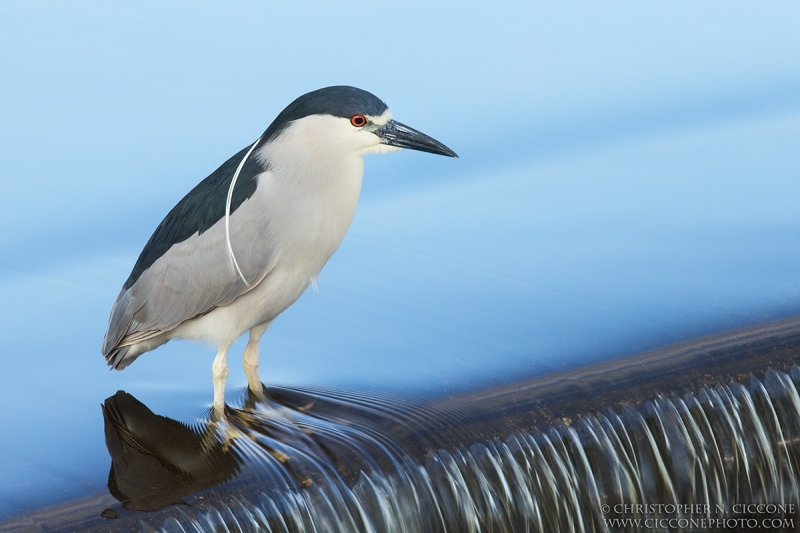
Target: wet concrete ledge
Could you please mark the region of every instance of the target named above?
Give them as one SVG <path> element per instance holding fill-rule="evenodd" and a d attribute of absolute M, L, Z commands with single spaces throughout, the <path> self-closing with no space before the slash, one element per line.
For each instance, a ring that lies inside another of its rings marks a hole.
<path fill-rule="evenodd" d="M 662 395 L 680 394 L 731 381 L 746 383 L 751 375 L 762 378 L 768 368 L 788 372 L 793 364 L 800 363 L 800 316 L 787 319 L 728 331 L 679 343 L 628 357 L 615 359 L 563 372 L 557 372 L 440 401 L 431 406 L 441 413 L 444 419 L 456 419 L 465 424 L 463 436 L 491 438 L 567 422 L 580 416 L 627 404 L 637 407 Z"/>

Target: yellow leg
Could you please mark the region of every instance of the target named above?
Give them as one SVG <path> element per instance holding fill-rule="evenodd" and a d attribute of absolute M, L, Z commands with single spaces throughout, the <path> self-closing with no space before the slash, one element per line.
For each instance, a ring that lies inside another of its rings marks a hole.
<path fill-rule="evenodd" d="M 248 382 L 249 389 L 259 397 L 263 395 L 263 386 L 258 372 L 259 360 L 259 347 L 260 339 L 271 323 L 271 321 L 254 327 L 250 330 L 249 340 L 244 352 L 244 369 Z"/>
<path fill-rule="evenodd" d="M 226 362 L 228 346 L 224 347 L 220 347 L 212 366 L 212 371 L 214 387 L 214 402 L 213 406 L 214 414 L 221 417 L 224 416 L 225 398 L 225 390 L 228 373 L 227 360 Z"/>

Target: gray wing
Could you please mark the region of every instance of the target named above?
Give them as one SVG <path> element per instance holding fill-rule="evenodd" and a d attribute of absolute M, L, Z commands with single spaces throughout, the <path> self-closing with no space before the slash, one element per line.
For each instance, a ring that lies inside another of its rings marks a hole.
<path fill-rule="evenodd" d="M 228 189 L 234 172 L 245 153 L 245 148 L 230 159 L 196 187 L 173 208 L 156 230 L 141 253 L 131 274 L 120 292 L 112 309 L 102 351 L 109 365 L 115 368 L 123 368 L 133 360 L 125 361 L 125 355 L 131 345 L 154 337 L 219 306 L 227 305 L 249 288 L 234 269 L 228 250 L 225 234 L 224 215 Z M 254 199 L 259 177 L 268 169 L 251 156 L 238 177 L 232 201 L 230 221 L 231 244 L 238 264 L 251 287 L 263 278 L 269 267 L 270 259 L 267 247 L 259 244 L 259 236 L 265 235 L 266 215 Z"/>

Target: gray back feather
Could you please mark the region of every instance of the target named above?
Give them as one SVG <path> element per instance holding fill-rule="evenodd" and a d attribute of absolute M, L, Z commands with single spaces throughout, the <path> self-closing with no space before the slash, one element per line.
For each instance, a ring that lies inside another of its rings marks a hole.
<path fill-rule="evenodd" d="M 121 290 L 112 310 L 102 350 L 109 364 L 121 369 L 132 361 L 125 362 L 126 347 L 169 331 L 186 321 L 228 304 L 259 282 L 269 271 L 271 260 L 267 228 L 268 218 L 263 211 L 265 207 L 252 198 L 243 201 L 230 219 L 231 243 L 238 263 L 251 287 L 246 285 L 235 271 L 228 252 L 223 217 L 203 232 L 197 231 L 185 240 L 173 244 L 136 277 L 135 281 Z M 218 200 L 225 203 L 225 196 Z"/>
<path fill-rule="evenodd" d="M 196 186 L 174 206 L 157 228 L 143 249 L 129 277 L 124 285 L 125 289 L 129 288 L 136 282 L 140 275 L 175 244 L 184 241 L 197 233 L 202 234 L 219 221 L 224 215 L 228 189 L 235 171 L 250 147 L 246 147 L 230 158 L 211 174 Z M 237 180 L 231 203 L 231 213 L 235 212 L 240 205 L 254 194 L 256 187 L 256 177 L 267 169 L 254 157 L 250 157 L 245 163 Z"/>

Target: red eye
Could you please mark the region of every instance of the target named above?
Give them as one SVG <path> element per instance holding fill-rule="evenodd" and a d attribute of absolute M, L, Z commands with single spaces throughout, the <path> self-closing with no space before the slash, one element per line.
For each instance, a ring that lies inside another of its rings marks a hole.
<path fill-rule="evenodd" d="M 351 124 L 356 127 L 362 127 L 367 124 L 367 119 L 362 115 L 353 115 L 350 119 Z"/>

